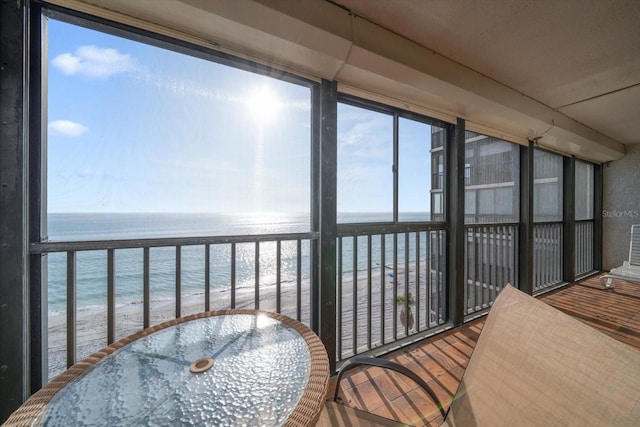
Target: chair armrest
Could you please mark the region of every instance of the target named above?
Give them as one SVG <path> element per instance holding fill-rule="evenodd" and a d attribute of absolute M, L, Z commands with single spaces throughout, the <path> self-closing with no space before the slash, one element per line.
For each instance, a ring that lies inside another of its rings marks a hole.
<path fill-rule="evenodd" d="M 413 372 L 403 366 L 388 360 L 380 358 L 361 356 L 356 356 L 349 359 L 341 368 L 337 377 L 336 386 L 333 398 L 333 401 L 337 401 L 338 394 L 340 386 L 340 381 L 345 373 L 355 368 L 362 366 L 370 366 L 379 367 L 385 369 L 389 369 L 399 373 L 411 379 L 430 396 L 438 408 L 444 419 L 446 417 L 446 413 L 441 402 L 433 390 L 428 386 L 426 382 Z"/>

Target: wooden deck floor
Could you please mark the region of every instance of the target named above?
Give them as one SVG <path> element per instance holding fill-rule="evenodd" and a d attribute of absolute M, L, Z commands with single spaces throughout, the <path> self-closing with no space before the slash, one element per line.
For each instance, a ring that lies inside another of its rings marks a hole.
<path fill-rule="evenodd" d="M 601 287 L 597 277 L 593 277 L 539 297 L 542 301 L 611 336 L 640 350 L 640 285 L 624 281 L 616 280 L 613 287 L 605 290 Z M 376 368 L 368 368 L 346 375 L 342 382 L 340 395 L 342 403 L 415 426 L 438 426 L 442 421 L 440 414 L 428 397 L 413 384 L 395 373 Z M 480 319 L 392 354 L 386 357 L 411 369 L 424 379 L 438 395 L 445 407 L 449 407 L 483 326 L 484 319 Z"/>

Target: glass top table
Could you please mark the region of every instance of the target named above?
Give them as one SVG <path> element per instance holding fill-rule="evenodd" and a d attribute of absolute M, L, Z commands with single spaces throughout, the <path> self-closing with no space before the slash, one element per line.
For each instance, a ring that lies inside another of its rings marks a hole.
<path fill-rule="evenodd" d="M 7 421 L 8 426 L 23 410 L 22 425 L 66 426 L 71 425 L 205 425 L 220 426 L 231 425 L 288 426 L 311 425 L 315 422 L 324 402 L 329 374 L 328 360 L 322 343 L 312 331 L 301 323 L 282 315 L 249 310 L 227 310 L 200 314 L 177 319 L 145 330 L 117 342 L 72 367 L 33 396 Z"/>

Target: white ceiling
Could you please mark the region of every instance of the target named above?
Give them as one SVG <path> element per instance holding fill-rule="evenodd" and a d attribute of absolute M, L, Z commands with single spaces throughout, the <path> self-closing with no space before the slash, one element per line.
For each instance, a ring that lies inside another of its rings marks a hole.
<path fill-rule="evenodd" d="M 640 0 L 489 0 L 475 1 L 453 0 L 334 0 L 340 5 L 355 14 L 501 83 L 581 123 L 625 144 L 640 143 Z"/>
<path fill-rule="evenodd" d="M 640 0 L 135 0 L 47 0 L 60 5 L 233 54 L 311 78 L 338 82 L 339 90 L 398 106 L 447 121 L 464 118 L 468 129 L 524 144 L 533 139 L 541 146 L 596 162 L 614 161 L 624 156 L 627 144 L 640 143 Z"/>

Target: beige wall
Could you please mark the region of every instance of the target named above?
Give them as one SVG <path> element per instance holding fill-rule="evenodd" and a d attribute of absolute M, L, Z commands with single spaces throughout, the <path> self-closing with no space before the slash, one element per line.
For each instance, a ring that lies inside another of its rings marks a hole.
<path fill-rule="evenodd" d="M 603 199 L 603 211 L 599 214 L 603 215 L 603 269 L 607 270 L 621 265 L 623 260 L 628 259 L 629 250 L 630 230 L 632 224 L 640 224 L 640 144 L 628 145 L 626 156 L 619 160 L 610 163 L 604 166 Z"/>

